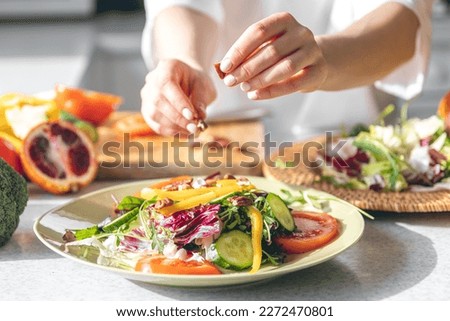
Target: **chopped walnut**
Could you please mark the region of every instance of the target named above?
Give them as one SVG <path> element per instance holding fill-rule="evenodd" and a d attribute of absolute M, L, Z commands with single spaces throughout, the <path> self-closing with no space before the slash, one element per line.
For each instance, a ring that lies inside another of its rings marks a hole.
<path fill-rule="evenodd" d="M 66 233 L 64 234 L 62 238 L 64 242 L 71 242 L 76 241 L 76 238 L 74 233 L 70 230 L 66 230 Z"/>
<path fill-rule="evenodd" d="M 244 177 L 238 177 L 237 179 L 237 183 L 240 185 L 250 185 L 250 182 L 248 178 Z"/>
<path fill-rule="evenodd" d="M 159 200 L 154 204 L 154 208 L 158 210 L 168 206 L 170 206 L 174 204 L 174 201 L 168 198 L 164 198 L 164 199 Z"/>
<path fill-rule="evenodd" d="M 214 179 L 215 180 L 219 179 L 220 175 L 220 171 L 216 171 L 218 172 L 215 172 L 207 176 L 205 179 L 206 180 Z"/>
<path fill-rule="evenodd" d="M 233 206 L 249 206 L 253 205 L 253 201 L 249 198 L 244 196 L 233 196 L 227 199 L 229 200 Z"/>

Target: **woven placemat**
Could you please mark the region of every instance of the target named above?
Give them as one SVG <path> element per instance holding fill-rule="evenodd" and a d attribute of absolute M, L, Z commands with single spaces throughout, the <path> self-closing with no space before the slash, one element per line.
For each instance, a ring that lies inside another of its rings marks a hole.
<path fill-rule="evenodd" d="M 264 163 L 263 172 L 266 177 L 270 179 L 274 179 L 295 186 L 306 186 L 327 192 L 345 200 L 360 208 L 367 210 L 391 212 L 404 213 L 411 213 L 418 212 L 422 213 L 443 212 L 450 212 L 450 191 L 444 190 L 425 192 L 413 192 L 409 191 L 401 192 L 377 192 L 370 190 L 352 190 L 343 188 L 339 188 L 331 184 L 324 182 L 317 182 L 320 178 L 320 174 L 318 170 L 313 168 L 317 155 L 318 146 L 324 142 L 324 137 L 319 137 L 303 142 L 297 143 L 290 147 L 285 148 L 282 153 L 278 150 L 270 156 L 271 164 Z M 288 167 L 273 166 L 278 159 L 278 164 L 296 164 L 292 167 Z"/>

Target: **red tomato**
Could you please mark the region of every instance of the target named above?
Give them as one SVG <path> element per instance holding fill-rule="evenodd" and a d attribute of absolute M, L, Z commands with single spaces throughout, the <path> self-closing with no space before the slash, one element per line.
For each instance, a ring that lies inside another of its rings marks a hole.
<path fill-rule="evenodd" d="M 17 151 L 12 144 L 5 140 L 1 138 L 0 139 L 0 157 L 20 174 L 22 175 L 24 174 L 20 157 L 19 153 Z"/>
<path fill-rule="evenodd" d="M 177 259 L 170 259 L 163 256 L 153 256 L 155 257 L 148 256 L 150 257 L 145 257 L 139 260 L 136 265 L 135 270 L 140 272 L 149 273 L 165 274 L 196 275 L 208 275 L 221 274 L 220 270 L 212 264 L 207 262 L 189 261 L 188 262 Z"/>
<path fill-rule="evenodd" d="M 112 112 L 116 109 L 118 105 L 122 103 L 122 98 L 118 96 L 110 94 L 68 87 L 61 85 L 56 85 L 55 90 L 56 94 L 55 101 L 58 108 L 64 110 L 78 118 L 96 125 L 100 124 L 106 120 Z"/>
<path fill-rule="evenodd" d="M 299 211 L 293 211 L 292 213 L 296 226 L 296 230 L 291 235 L 281 236 L 274 239 L 275 243 L 279 245 L 286 253 L 293 254 L 298 254 L 314 250 L 323 246 L 329 242 L 338 235 L 338 223 L 336 219 L 328 214 L 324 213 L 319 213 Z"/>

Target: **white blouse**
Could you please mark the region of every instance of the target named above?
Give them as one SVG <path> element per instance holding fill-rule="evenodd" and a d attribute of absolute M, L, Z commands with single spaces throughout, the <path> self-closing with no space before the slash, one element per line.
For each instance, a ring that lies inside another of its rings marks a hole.
<path fill-rule="evenodd" d="M 249 25 L 273 13 L 284 11 L 290 12 L 299 22 L 312 30 L 314 34 L 325 34 L 342 30 L 369 12 L 388 0 L 273 0 L 158 0 L 145 0 L 147 18 L 142 40 L 142 51 L 144 59 L 150 70 L 156 62 L 152 54 L 152 31 L 154 19 L 160 11 L 170 6 L 181 5 L 200 11 L 215 20 L 219 24 L 220 43 L 214 59 L 218 62 L 234 42 Z M 285 138 L 301 138 L 329 130 L 337 129 L 343 125 L 351 125 L 361 122 L 367 123 L 373 121 L 383 106 L 378 106 L 374 89 L 370 87 L 362 87 L 336 92 L 325 92 L 321 91 L 305 94 L 292 94 L 284 97 L 258 102 L 250 101 L 239 88 L 228 88 L 217 77 L 213 76 L 218 93 L 218 98 L 208 110 L 209 118 L 230 110 L 241 110 L 247 106 L 267 106 L 272 112 L 267 122 L 268 130 L 272 130 Z M 430 54 L 431 28 L 431 15 L 433 0 L 392 0 L 406 6 L 415 12 L 420 22 L 420 27 L 416 41 L 416 49 L 414 57 L 399 67 L 386 77 L 373 84 L 377 89 L 405 100 L 412 99 L 420 93 L 423 87 Z"/>

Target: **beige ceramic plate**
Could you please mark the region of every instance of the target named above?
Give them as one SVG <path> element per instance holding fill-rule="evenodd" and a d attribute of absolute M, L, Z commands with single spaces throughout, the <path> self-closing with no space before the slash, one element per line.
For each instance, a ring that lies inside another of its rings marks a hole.
<path fill-rule="evenodd" d="M 64 232 L 66 228 L 73 229 L 86 227 L 99 223 L 111 213 L 112 209 L 111 193 L 119 199 L 127 195 L 133 194 L 156 180 L 149 180 L 120 185 L 100 190 L 83 196 L 48 212 L 39 218 L 34 225 L 34 230 L 37 236 L 48 248 L 61 255 L 75 261 L 118 274 L 129 279 L 163 285 L 200 287 L 221 286 L 247 283 L 259 281 L 280 276 L 319 264 L 334 257 L 358 241 L 364 230 L 364 220 L 358 212 L 352 206 L 333 201 L 331 203 L 332 210 L 331 214 L 338 219 L 341 225 L 341 229 L 339 237 L 329 244 L 321 249 L 300 255 L 290 255 L 285 263 L 279 266 L 264 266 L 256 274 L 250 274 L 246 272 L 236 272 L 227 274 L 206 276 L 150 274 L 119 269 L 97 264 L 96 257 L 88 261 L 73 254 L 64 252 L 60 246 Z M 290 189 L 290 187 L 282 183 L 270 181 L 260 177 L 249 177 L 253 184 L 261 189 L 277 193 L 283 188 Z M 324 195 L 326 193 L 313 191 Z"/>

